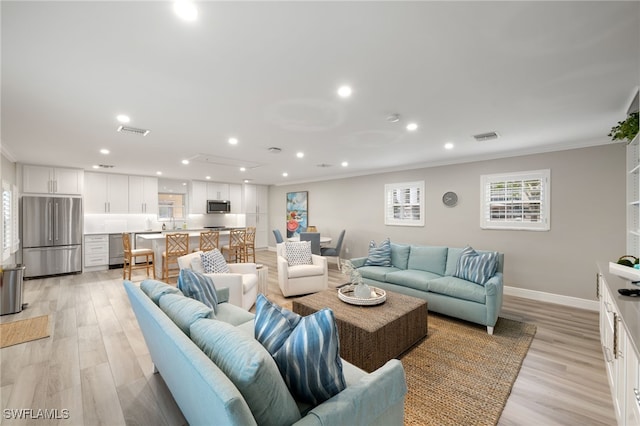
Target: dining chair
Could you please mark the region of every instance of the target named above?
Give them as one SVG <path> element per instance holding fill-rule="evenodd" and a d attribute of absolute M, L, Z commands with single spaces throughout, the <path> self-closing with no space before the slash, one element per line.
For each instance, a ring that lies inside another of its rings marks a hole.
<path fill-rule="evenodd" d="M 246 230 L 245 228 L 239 228 L 235 229 L 231 229 L 229 236 L 229 243 L 223 246 L 221 250 L 223 256 L 227 253 L 226 259 L 228 262 L 239 263 L 245 262 L 244 249 L 244 245 Z"/>
<path fill-rule="evenodd" d="M 124 280 L 128 271 L 128 280 L 131 280 L 132 269 L 146 269 L 147 276 L 150 276 L 149 270 L 153 271 L 153 278 L 156 279 L 155 270 L 155 252 L 151 249 L 131 249 L 131 233 L 123 233 L 122 237 L 124 253 L 123 276 Z M 136 263 L 137 257 L 142 257 L 146 257 L 144 263 Z"/>
<path fill-rule="evenodd" d="M 199 238 L 199 247 L 192 250 L 195 251 L 209 251 L 215 248 L 219 248 L 219 231 L 201 231 Z"/>
<path fill-rule="evenodd" d="M 339 236 L 337 243 L 335 247 L 325 247 L 321 248 L 321 256 L 336 257 L 337 259 L 338 270 L 340 268 L 340 255 L 344 237 L 346 231 L 342 230 Z"/>
<path fill-rule="evenodd" d="M 244 240 L 244 254 L 245 262 L 249 262 L 249 256 L 251 256 L 253 260 L 251 261 L 254 263 L 256 262 L 255 257 L 255 245 L 256 227 L 247 227 Z"/>
<path fill-rule="evenodd" d="M 177 258 L 185 255 L 189 253 L 189 233 L 168 233 L 165 237 L 165 250 L 162 255 L 163 269 L 162 280 L 166 282 L 171 278 L 178 275 L 170 275 L 170 272 L 179 272 L 179 268 L 177 262 Z M 175 264 L 175 268 L 170 266 Z"/>
<path fill-rule="evenodd" d="M 285 242 L 284 241 L 282 235 L 279 229 L 274 229 L 273 232 L 275 239 L 277 244 Z"/>
<path fill-rule="evenodd" d="M 317 255 L 321 255 L 320 238 L 320 233 L 316 232 L 300 232 L 300 241 L 311 241 L 311 253 Z"/>

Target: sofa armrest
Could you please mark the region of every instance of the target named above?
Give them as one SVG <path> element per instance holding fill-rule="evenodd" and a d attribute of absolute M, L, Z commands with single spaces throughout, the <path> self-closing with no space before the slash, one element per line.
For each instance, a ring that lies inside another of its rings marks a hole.
<path fill-rule="evenodd" d="M 404 418 L 404 401 L 407 389 L 404 370 L 400 361 L 393 359 L 375 371 L 362 377 L 359 382 L 349 387 L 313 409 L 294 425 L 340 425 L 344 424 L 355 425 L 402 425 Z"/>
<path fill-rule="evenodd" d="M 361 258 L 356 258 L 350 259 L 351 262 L 355 268 L 363 267 L 366 261 L 367 257 L 359 257 Z"/>
<path fill-rule="evenodd" d="M 503 301 L 503 273 L 498 272 L 485 283 L 487 314 L 487 326 L 493 327 L 495 324 L 500 313 Z"/>
<path fill-rule="evenodd" d="M 218 304 L 228 302 L 229 300 L 229 289 L 226 287 L 222 288 L 216 288 L 216 292 L 218 303 Z"/>
<path fill-rule="evenodd" d="M 233 274 L 229 273 L 225 274 L 218 274 L 210 273 L 205 275 L 211 278 L 216 289 L 228 289 L 228 302 L 236 306 L 242 306 L 243 291 L 242 274 Z"/>
<path fill-rule="evenodd" d="M 237 263 L 233 264 L 228 264 L 229 269 L 231 273 L 240 274 L 257 274 L 256 264 L 254 263 Z"/>
<path fill-rule="evenodd" d="M 318 255 L 312 254 L 312 260 L 313 264 L 319 266 L 323 266 L 325 269 L 326 271 L 328 263 L 327 258 L 320 255 Z"/>

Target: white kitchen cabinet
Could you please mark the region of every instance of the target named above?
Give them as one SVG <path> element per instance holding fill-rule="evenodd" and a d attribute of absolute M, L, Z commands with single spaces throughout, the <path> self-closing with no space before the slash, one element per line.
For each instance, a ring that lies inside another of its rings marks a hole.
<path fill-rule="evenodd" d="M 80 169 L 62 168 L 45 166 L 27 165 L 22 165 L 22 193 L 78 195 L 83 193 L 84 171 Z"/>
<path fill-rule="evenodd" d="M 189 212 L 192 214 L 206 214 L 207 188 L 207 182 L 197 181 L 192 181 L 190 189 L 191 189 L 189 203 Z"/>
<path fill-rule="evenodd" d="M 242 213 L 242 186 L 239 184 L 229 184 L 229 200 L 231 204 L 231 213 L 237 214 Z"/>
<path fill-rule="evenodd" d="M 85 174 L 85 185 L 86 191 L 84 199 L 85 201 L 85 213 L 114 213 L 125 214 L 129 212 L 128 206 L 129 198 L 128 194 L 129 180 L 127 175 L 110 174 L 87 172 Z"/>
<path fill-rule="evenodd" d="M 84 265 L 85 269 L 91 269 L 95 270 L 104 269 L 108 269 L 109 257 L 109 238 L 108 234 L 101 234 L 97 235 L 85 235 L 84 240 Z"/>
<path fill-rule="evenodd" d="M 617 423 L 622 426 L 640 426 L 640 375 L 639 356 L 634 341 L 638 342 L 638 312 L 635 305 L 617 293 L 617 288 L 623 288 L 628 285 L 622 278 L 603 272 L 603 268 L 599 266 L 600 271 L 598 275 L 597 292 L 599 299 L 600 329 L 601 343 L 605 360 L 606 371 L 612 397 Z"/>
<path fill-rule="evenodd" d="M 207 200 L 229 200 L 229 184 L 225 183 L 207 182 Z"/>
<path fill-rule="evenodd" d="M 246 226 L 256 226 L 256 239 L 255 244 L 256 248 L 263 248 L 268 246 L 268 187 L 263 185 L 243 184 L 243 208 L 246 218 Z"/>
<path fill-rule="evenodd" d="M 129 213 L 134 213 L 157 214 L 158 210 L 158 181 L 156 177 L 133 176 L 129 176 L 129 202 L 128 200 Z"/>

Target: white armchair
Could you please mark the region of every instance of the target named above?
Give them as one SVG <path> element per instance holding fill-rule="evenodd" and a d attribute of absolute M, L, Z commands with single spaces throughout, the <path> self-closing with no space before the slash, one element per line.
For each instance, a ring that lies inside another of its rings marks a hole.
<path fill-rule="evenodd" d="M 322 291 L 328 289 L 328 268 L 327 259 L 319 255 L 312 255 L 313 264 L 309 265 L 301 265 L 289 266 L 285 255 L 285 243 L 276 244 L 277 250 L 277 258 L 278 280 L 280 289 L 285 297 L 312 293 Z"/>
<path fill-rule="evenodd" d="M 255 263 L 244 263 L 228 264 L 231 273 L 211 273 L 205 274 L 200 257 L 202 251 L 198 251 L 178 258 L 178 264 L 180 269 L 191 269 L 207 276 L 211 277 L 216 288 L 229 288 L 229 303 L 242 308 L 248 311 L 254 304 L 257 297 L 258 277 Z"/>

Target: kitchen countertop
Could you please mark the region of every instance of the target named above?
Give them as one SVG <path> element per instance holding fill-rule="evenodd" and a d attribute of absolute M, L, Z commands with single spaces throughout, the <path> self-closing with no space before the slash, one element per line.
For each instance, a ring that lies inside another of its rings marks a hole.
<path fill-rule="evenodd" d="M 233 227 L 225 227 L 223 228 L 217 228 L 213 229 L 209 228 L 190 228 L 184 229 L 180 228 L 175 230 L 144 230 L 122 231 L 123 232 L 127 232 L 133 234 L 139 235 L 148 234 L 158 234 L 178 232 L 198 232 L 209 230 L 228 231 L 231 229 L 236 229 Z M 107 235 L 121 232 L 96 231 L 94 232 L 84 232 L 84 235 Z"/>
<path fill-rule="evenodd" d="M 618 293 L 618 289 L 623 288 L 629 288 L 638 289 L 640 286 L 632 284 L 630 280 L 622 278 L 617 275 L 609 273 L 609 262 L 598 262 L 598 268 L 610 290 L 615 305 L 636 353 L 640 354 L 640 297 L 636 297 L 624 296 Z"/>

